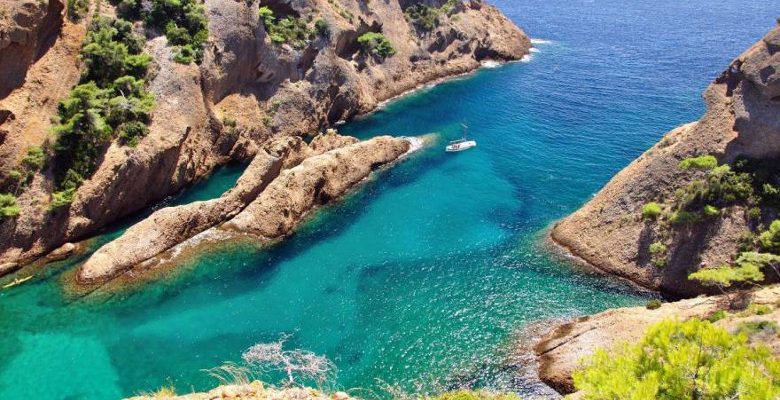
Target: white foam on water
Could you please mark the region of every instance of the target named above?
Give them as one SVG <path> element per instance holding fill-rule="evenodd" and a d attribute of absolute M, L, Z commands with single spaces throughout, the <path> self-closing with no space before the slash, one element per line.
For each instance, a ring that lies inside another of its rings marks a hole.
<path fill-rule="evenodd" d="M 533 58 L 533 54 L 531 54 L 529 53 L 521 58 L 520 62 L 525 63 L 529 63 Z"/>
<path fill-rule="evenodd" d="M 533 44 L 550 44 L 554 42 L 550 40 L 548 40 L 538 38 L 531 38 L 530 41 Z"/>
<path fill-rule="evenodd" d="M 496 68 L 502 65 L 501 64 L 498 61 L 490 60 L 486 60 L 481 63 L 481 66 L 484 68 Z"/>
<path fill-rule="evenodd" d="M 425 144 L 425 140 L 424 139 L 419 137 L 410 136 L 408 137 L 402 137 L 402 140 L 403 139 L 410 143 L 410 145 L 409 149 L 406 153 L 405 155 L 408 155 L 417 151 L 423 148 Z"/>
<path fill-rule="evenodd" d="M 541 50 L 535 47 L 533 47 L 529 49 L 529 52 L 532 53 L 539 53 Z"/>

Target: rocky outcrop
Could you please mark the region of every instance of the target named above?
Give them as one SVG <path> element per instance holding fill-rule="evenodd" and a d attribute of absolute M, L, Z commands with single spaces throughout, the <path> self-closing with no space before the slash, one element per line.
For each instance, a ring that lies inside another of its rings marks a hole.
<path fill-rule="evenodd" d="M 288 233 L 313 209 L 342 195 L 351 187 L 368 176 L 377 167 L 396 160 L 411 148 L 407 140 L 388 137 L 378 137 L 362 142 L 352 138 L 330 133 L 316 137 L 309 147 L 298 138 L 285 138 L 276 140 L 265 150 L 261 150 L 232 189 L 216 199 L 161 209 L 130 228 L 120 237 L 98 249 L 80 268 L 77 275 L 77 283 L 90 285 L 103 283 L 140 264 L 153 264 L 151 259 L 211 228 L 223 224 L 221 228 L 231 234 L 222 236 L 224 240 L 233 235 L 250 235 L 265 241 L 277 239 Z"/>
<path fill-rule="evenodd" d="M 143 395 L 129 398 L 128 400 L 148 400 L 164 398 L 174 400 L 201 400 L 224 399 L 249 400 L 353 400 L 354 398 L 344 392 L 336 392 L 332 394 L 327 394 L 315 389 L 294 387 L 286 388 L 279 388 L 267 387 L 257 380 L 247 384 L 228 384 L 217 387 L 207 392 L 195 393 L 183 395 L 173 395 L 163 391 L 157 394 Z"/>
<path fill-rule="evenodd" d="M 33 62 L 44 54 L 53 43 L 62 26 L 65 3 L 60 0 L 43 1 L 21 0 L 1 0 L 0 5 L 0 99 L 5 97 L 24 82 L 27 70 Z"/>
<path fill-rule="evenodd" d="M 237 216 L 221 227 L 226 230 L 254 235 L 265 240 L 272 240 L 286 235 L 312 209 L 342 195 L 351 187 L 365 178 L 377 167 L 395 160 L 409 150 L 409 144 L 406 140 L 383 136 L 352 144 L 305 160 L 297 167 L 283 171 L 277 179 Z"/>
<path fill-rule="evenodd" d="M 571 374 L 580 366 L 581 359 L 591 354 L 598 348 L 609 349 L 619 343 L 636 343 L 643 337 L 648 327 L 663 320 L 672 319 L 708 318 L 717 311 L 728 308 L 729 302 L 723 295 L 685 300 L 663 304 L 660 308 L 653 310 L 642 307 L 612 309 L 595 315 L 582 317 L 574 321 L 560 325 L 549 333 L 536 345 L 535 350 L 539 363 L 539 378 L 562 394 L 570 393 L 575 390 Z M 772 321 L 780 324 L 780 310 L 777 305 L 780 298 L 780 287 L 774 286 L 757 291 L 752 295 L 751 304 L 769 307 L 770 312 L 759 315 L 748 312 L 736 312 L 714 324 L 733 332 L 743 323 L 751 321 Z M 754 338 L 768 344 L 775 354 L 780 354 L 780 337 L 773 335 L 769 337 Z"/>
<path fill-rule="evenodd" d="M 95 252 L 79 270 L 78 278 L 81 283 L 92 283 L 109 279 L 216 225 L 229 219 L 244 207 L 278 175 L 283 161 L 262 151 L 256 156 L 233 189 L 219 198 L 206 201 L 200 201 L 180 206 L 161 209 L 142 221 L 128 229 L 122 236 L 105 245 Z"/>
<path fill-rule="evenodd" d="M 601 271 L 630 280 L 642 286 L 673 296 L 689 296 L 714 291 L 686 279 L 690 273 L 704 266 L 718 266 L 732 261 L 740 246 L 740 238 L 751 228 L 744 208 L 736 206 L 723 209 L 720 216 L 705 223 L 675 227 L 664 244 L 669 248 L 665 268 L 654 266 L 648 248 L 655 239 L 652 224 L 641 218 L 642 206 L 651 201 L 663 202 L 672 198 L 676 191 L 687 186 L 692 180 L 701 178 L 704 172 L 684 171 L 677 166 L 682 159 L 708 154 L 714 155 L 723 163 L 731 162 L 741 156 L 763 159 L 780 155 L 780 105 L 778 101 L 780 61 L 780 28 L 775 28 L 763 39 L 735 60 L 726 72 L 708 87 L 703 96 L 708 109 L 699 121 L 678 128 L 670 132 L 658 143 L 610 180 L 605 187 L 578 211 L 556 224 L 550 233 L 553 240 Z"/>
<path fill-rule="evenodd" d="M 373 109 L 378 103 L 427 82 L 476 69 L 484 59 L 503 61 L 519 59 L 531 48 L 528 38 L 495 8 L 478 0 L 462 2 L 452 18 L 442 18 L 439 26 L 425 34 L 416 34 L 403 15 L 404 7 L 397 1 L 363 3 L 352 0 L 306 0 L 289 3 L 267 2 L 280 15 L 292 15 L 307 20 L 323 19 L 328 27 L 327 34 L 317 35 L 302 48 L 271 42 L 257 10 L 258 3 L 229 0 L 205 0 L 209 23 L 209 39 L 201 66 L 174 64 L 166 39 L 150 32 L 146 47 L 156 66 L 149 87 L 156 100 L 149 134 L 134 148 L 114 143 L 104 152 L 96 172 L 80 187 L 70 207 L 49 213 L 48 204 L 53 185 L 51 170 L 38 173 L 17 200 L 22 209 L 20 217 L 0 221 L 0 262 L 26 263 L 66 243 L 89 237 L 105 226 L 181 190 L 205 176 L 217 166 L 232 160 L 249 161 L 274 138 L 313 135 L 335 122 Z M 6 137 L 0 145 L 1 160 L 10 160 L 4 170 L 0 164 L 0 177 L 15 166 L 28 146 L 43 144 L 47 135 L 26 134 L 29 124 L 18 124 L 23 114 L 25 121 L 40 121 L 38 133 L 47 131 L 58 102 L 78 80 L 78 35 L 68 33 L 79 31 L 82 37 L 87 21 L 77 24 L 63 22 L 62 33 L 44 55 L 28 69 L 27 80 L 52 54 L 63 67 L 63 75 L 42 106 L 29 114 L 30 104 L 10 109 L 18 122 L 1 124 Z M 369 31 L 384 33 L 394 45 L 397 54 L 379 60 L 360 50 L 355 38 Z M 2 101 L 3 107 L 10 98 L 24 99 L 35 90 L 23 85 Z M 102 3 L 101 13 L 112 14 L 111 5 Z M 50 71 L 40 79 L 53 79 L 61 75 Z M 315 142 L 307 151 L 317 151 Z"/>

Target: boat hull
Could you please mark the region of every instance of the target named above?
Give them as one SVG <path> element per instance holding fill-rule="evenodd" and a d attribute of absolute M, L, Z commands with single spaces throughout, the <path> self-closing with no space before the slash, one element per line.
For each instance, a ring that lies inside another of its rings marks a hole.
<path fill-rule="evenodd" d="M 453 144 L 446 146 L 445 151 L 448 152 L 457 152 L 464 151 L 477 146 L 476 142 L 474 141 L 468 141 L 460 143 L 454 144 Z"/>

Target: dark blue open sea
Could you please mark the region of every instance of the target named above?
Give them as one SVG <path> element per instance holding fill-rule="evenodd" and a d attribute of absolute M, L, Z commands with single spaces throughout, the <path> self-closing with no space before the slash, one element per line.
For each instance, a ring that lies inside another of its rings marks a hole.
<path fill-rule="evenodd" d="M 534 322 L 601 311 L 610 307 L 643 304 L 648 297 L 613 281 L 586 274 L 549 254 L 539 243 L 546 227 L 586 201 L 613 175 L 675 126 L 698 118 L 704 110 L 699 94 L 730 61 L 767 32 L 780 14 L 780 1 L 626 0 L 501 0 L 494 2 L 533 38 L 537 50 L 529 60 L 478 72 L 394 101 L 376 113 L 343 126 L 341 131 L 358 136 L 438 134 L 439 143 L 383 174 L 340 203 L 319 213 L 290 240 L 265 252 L 241 247 L 205 254 L 177 277 L 142 288 L 122 299 L 100 303 L 64 301 L 58 273 L 73 268 L 75 261 L 50 266 L 51 278 L 0 292 L 0 399 L 111 399 L 172 385 L 180 392 L 206 389 L 218 383 L 201 370 L 239 359 L 241 352 L 252 344 L 292 334 L 288 345 L 326 355 L 339 367 L 335 385 L 363 396 L 386 396 L 385 387 L 432 390 L 468 383 L 530 394 L 543 390 L 527 379 L 512 379 L 515 370 L 505 368 L 506 350 L 519 330 Z M 227 167 L 174 202 L 214 197 L 231 186 L 242 170 Z M 461 121 L 467 122 L 479 147 L 464 153 L 446 156 L 441 149 L 445 141 L 458 136 Z M 124 225 L 96 241 L 93 247 L 122 231 Z"/>

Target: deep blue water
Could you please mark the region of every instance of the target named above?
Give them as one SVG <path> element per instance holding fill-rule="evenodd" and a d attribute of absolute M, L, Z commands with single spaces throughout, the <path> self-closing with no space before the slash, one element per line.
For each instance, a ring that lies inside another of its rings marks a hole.
<path fill-rule="evenodd" d="M 673 127 L 698 118 L 703 110 L 700 91 L 739 54 L 773 26 L 780 2 L 648 1 L 532 1 L 496 1 L 499 7 L 536 39 L 538 51 L 530 61 L 487 70 L 394 101 L 379 112 L 344 125 L 342 132 L 366 138 L 377 134 L 412 135 L 435 133 L 440 139 L 434 146 L 378 176 L 342 202 L 319 213 L 286 242 L 265 252 L 238 246 L 206 254 L 173 278 L 104 302 L 64 300 L 57 274 L 74 266 L 74 261 L 49 266 L 50 278 L 0 292 L 0 398 L 114 398 L 173 384 L 180 392 L 205 389 L 217 383 L 201 370 L 239 359 L 241 352 L 252 344 L 292 333 L 289 345 L 327 355 L 338 367 L 337 387 L 381 394 L 385 383 L 409 391 L 420 385 L 427 391 L 468 382 L 528 394 L 542 390 L 533 382 L 514 378 L 502 368 L 503 357 L 516 332 L 534 322 L 600 311 L 610 307 L 643 304 L 647 297 L 618 283 L 584 273 L 549 255 L 539 242 L 549 224 L 578 208 L 614 174 Z M 176 200 L 174 204 L 214 197 L 231 186 L 241 169 L 223 169 Z M 463 154 L 447 155 L 441 149 L 446 140 L 459 136 L 459 123 L 467 122 L 480 146 Z M 94 246 L 120 233 L 133 218 L 95 241 Z"/>

